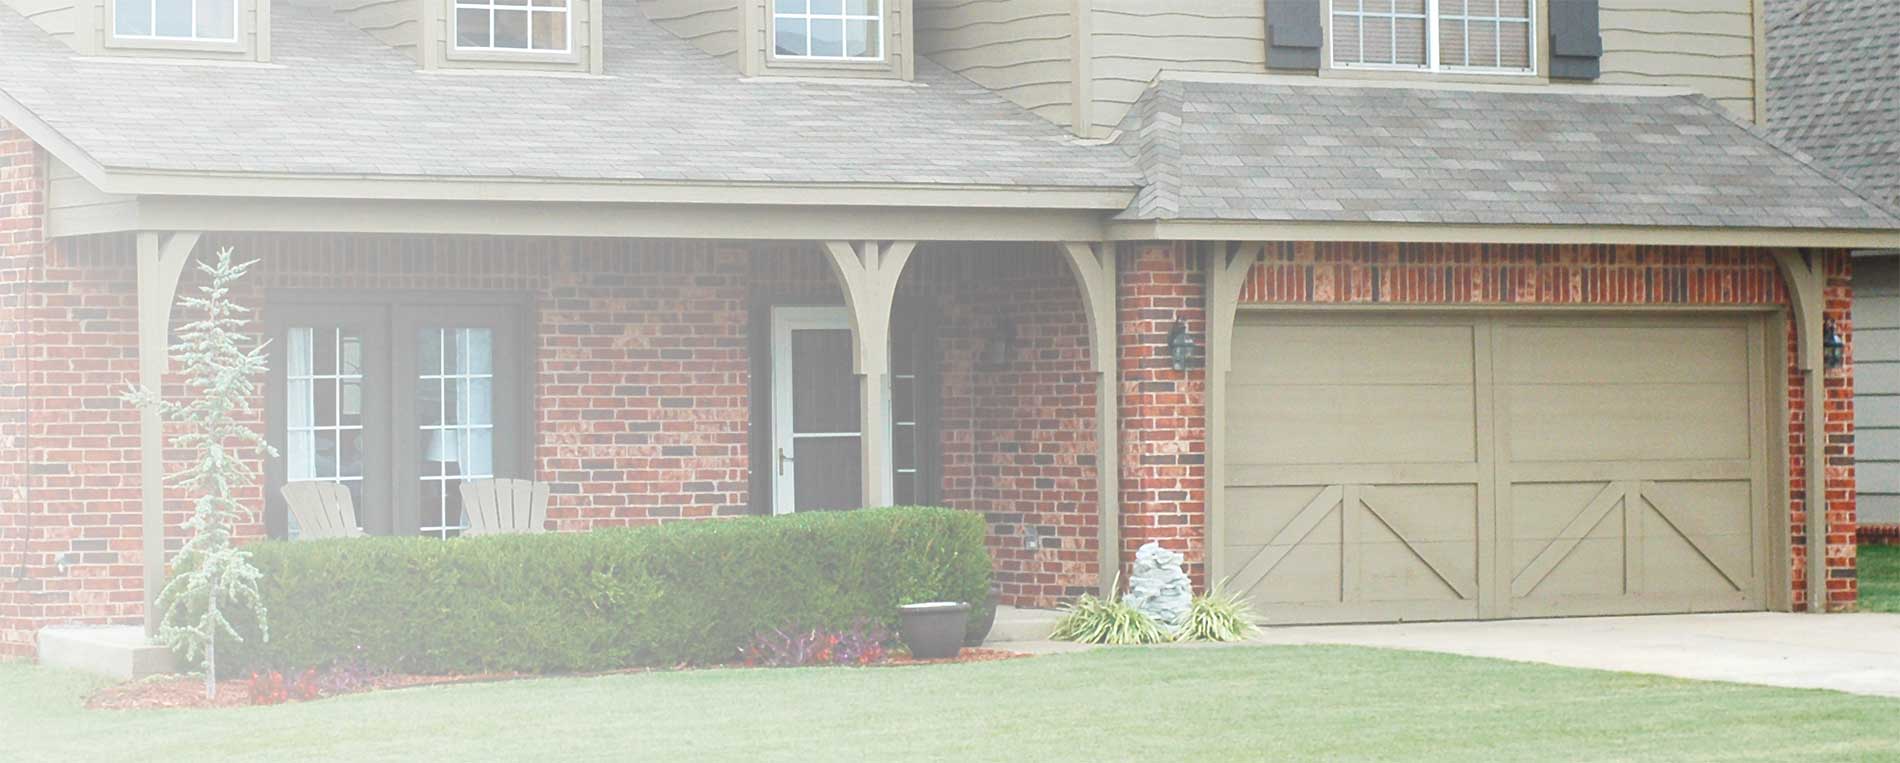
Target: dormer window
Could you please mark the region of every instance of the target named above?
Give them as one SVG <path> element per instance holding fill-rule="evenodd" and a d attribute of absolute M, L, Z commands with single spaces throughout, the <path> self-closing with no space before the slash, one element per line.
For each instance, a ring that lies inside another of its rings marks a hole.
<path fill-rule="evenodd" d="M 231 43 L 237 43 L 237 0 L 113 0 L 112 36 L 117 39 L 141 41 Z"/>
<path fill-rule="evenodd" d="M 1451 72 L 1523 74 L 1536 73 L 1533 0 L 1331 0 L 1331 40 L 1332 62 L 1334 67 Z"/>
<path fill-rule="evenodd" d="M 884 32 L 883 0 L 773 0 L 774 56 L 783 59 L 854 61 L 878 61 L 884 58 L 883 42 Z"/>
<path fill-rule="evenodd" d="M 480 51 L 568 53 L 571 49 L 571 0 L 454 0 L 454 38 L 456 51 Z"/>

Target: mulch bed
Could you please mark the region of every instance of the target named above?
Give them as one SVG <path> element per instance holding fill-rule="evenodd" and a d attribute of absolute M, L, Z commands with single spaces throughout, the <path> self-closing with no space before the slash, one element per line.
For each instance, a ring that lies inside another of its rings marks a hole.
<path fill-rule="evenodd" d="M 190 709 L 252 706 L 249 677 L 220 681 L 216 700 L 207 700 L 202 679 L 188 676 L 161 676 L 100 689 L 88 698 L 85 706 L 89 709 L 115 710 Z M 546 675 L 507 673 L 491 674 L 438 676 L 387 674 L 368 679 L 354 693 L 431 686 L 493 682 L 553 677 Z M 901 652 L 866 667 L 887 667 L 989 662 L 1031 657 L 1027 654 L 984 648 L 965 648 L 958 657 L 934 660 L 916 660 Z M 600 673 L 578 674 L 583 677 L 653 672 L 657 669 L 638 668 Z M 709 669 L 735 668 L 739 665 L 721 665 Z M 324 694 L 325 698 L 342 694 Z M 675 670 L 694 669 L 683 666 Z"/>

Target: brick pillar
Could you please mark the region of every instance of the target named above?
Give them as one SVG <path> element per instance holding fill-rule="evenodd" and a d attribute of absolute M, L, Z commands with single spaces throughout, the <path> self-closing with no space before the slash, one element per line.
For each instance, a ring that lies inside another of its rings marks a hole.
<path fill-rule="evenodd" d="M 1124 579 L 1135 549 L 1152 540 L 1185 554 L 1197 589 L 1204 589 L 1208 581 L 1205 564 L 1206 500 L 1205 342 L 1206 338 L 1204 283 L 1196 256 L 1185 244 L 1144 243 L 1125 246 L 1119 254 L 1118 322 L 1120 406 L 1121 499 Z M 1188 370 L 1174 371 L 1167 338 L 1178 320 L 1184 323 L 1197 348 Z"/>
<path fill-rule="evenodd" d="M 1846 252 L 1830 253 L 1826 258 L 1825 314 L 1848 340 L 1845 362 L 1841 368 L 1827 370 L 1823 386 L 1823 416 L 1825 465 L 1828 483 L 1825 495 L 1826 525 L 1827 611 L 1850 611 L 1857 601 L 1857 536 L 1854 399 L 1851 256 Z"/>
<path fill-rule="evenodd" d="M 32 351 L 28 314 L 33 284 L 44 264 L 44 167 L 36 145 L 8 124 L 0 121 L 0 659 L 31 655 L 32 621 L 40 615 L 35 599 L 35 580 L 28 577 L 30 567 L 39 566 L 32 555 L 28 509 L 31 473 L 28 433 L 28 360 Z"/>

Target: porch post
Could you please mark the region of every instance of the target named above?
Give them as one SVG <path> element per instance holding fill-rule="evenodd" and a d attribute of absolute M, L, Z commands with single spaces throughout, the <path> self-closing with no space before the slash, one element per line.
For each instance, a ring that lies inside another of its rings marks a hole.
<path fill-rule="evenodd" d="M 905 241 L 877 242 L 826 241 L 825 250 L 842 285 L 853 326 L 855 371 L 860 376 L 862 502 L 868 506 L 885 506 L 894 501 L 890 439 L 890 327 L 893 304 L 899 279 L 918 242 Z"/>
<path fill-rule="evenodd" d="M 1221 566 L 1223 527 L 1225 406 L 1228 380 L 1233 364 L 1233 338 L 1241 293 L 1248 275 L 1264 249 L 1262 244 L 1232 243 L 1209 244 L 1206 265 L 1207 333 L 1206 404 L 1206 448 L 1205 553 L 1210 587 L 1219 582 L 1215 577 Z"/>
<path fill-rule="evenodd" d="M 1804 493 L 1808 613 L 1827 612 L 1826 561 L 1828 524 L 1827 517 L 1825 450 L 1824 372 L 1823 349 L 1819 336 L 1825 323 L 1825 266 L 1820 253 L 1808 250 L 1776 251 L 1775 258 L 1789 289 L 1796 340 L 1796 363 L 1803 381 Z"/>
<path fill-rule="evenodd" d="M 1097 420 L 1098 524 L 1099 564 L 1098 585 L 1103 596 L 1110 596 L 1121 566 L 1119 493 L 1120 487 L 1118 369 L 1118 331 L 1116 289 L 1116 254 L 1113 244 L 1065 242 L 1063 248 L 1066 260 L 1079 282 L 1089 325 L 1091 369 L 1096 376 Z"/>
<path fill-rule="evenodd" d="M 168 361 L 171 310 L 182 272 L 201 236 L 198 232 L 142 232 L 136 235 L 136 251 L 138 354 L 138 381 L 140 386 L 155 393 L 161 390 Z M 163 425 L 158 411 L 149 408 L 140 410 L 139 438 L 140 452 L 140 499 L 142 522 L 141 558 L 143 571 L 144 625 L 147 637 L 157 636 L 159 616 L 154 603 L 164 580 L 165 555 Z"/>

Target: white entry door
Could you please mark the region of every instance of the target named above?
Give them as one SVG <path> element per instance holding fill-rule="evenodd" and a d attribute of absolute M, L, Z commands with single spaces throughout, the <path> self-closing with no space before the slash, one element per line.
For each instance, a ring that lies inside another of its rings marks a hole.
<path fill-rule="evenodd" d="M 860 381 L 853 369 L 853 338 L 848 314 L 842 306 L 774 307 L 772 319 L 772 350 L 773 512 L 779 515 L 799 511 L 855 509 L 862 506 Z"/>

